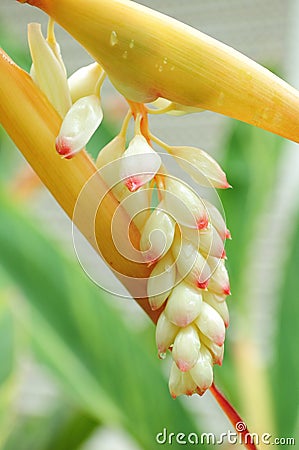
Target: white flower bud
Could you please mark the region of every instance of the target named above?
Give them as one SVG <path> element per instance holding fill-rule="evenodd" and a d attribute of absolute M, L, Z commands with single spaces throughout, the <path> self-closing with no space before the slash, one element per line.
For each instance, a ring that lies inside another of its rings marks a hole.
<path fill-rule="evenodd" d="M 63 120 L 59 134 L 56 140 L 56 148 L 58 153 L 66 158 L 71 158 L 76 153 L 83 149 L 100 124 L 103 118 L 103 114 L 99 98 L 94 95 L 93 95 L 79 99 L 70 109 Z"/>
<path fill-rule="evenodd" d="M 195 392 L 197 387 L 195 382 L 191 376 L 189 372 L 181 372 L 177 367 L 175 363 L 173 362 L 170 373 L 169 382 L 169 390 L 172 397 L 175 398 L 181 395 L 186 395 L 190 396 Z"/>
<path fill-rule="evenodd" d="M 197 386 L 197 393 L 201 395 L 208 389 L 209 389 L 212 384 L 213 380 L 213 375 L 212 358 L 211 354 L 207 348 L 202 344 L 197 361 L 193 368 L 190 370 L 190 374 Z"/>
<path fill-rule="evenodd" d="M 147 287 L 147 292 L 149 303 L 153 311 L 159 309 L 168 297 L 172 290 L 175 284 L 176 274 L 176 268 L 171 254 L 167 254 L 158 262 L 152 271 L 148 280 Z"/>
<path fill-rule="evenodd" d="M 205 206 L 207 210 L 209 219 L 212 224 L 220 236 L 220 238 L 224 241 L 225 239 L 229 239 L 231 238 L 230 233 L 226 226 L 226 224 L 221 214 L 217 208 L 215 206 L 205 199 L 204 202 Z"/>
<path fill-rule="evenodd" d="M 175 325 L 167 319 L 166 315 L 163 311 L 159 317 L 156 328 L 156 343 L 158 350 L 159 358 L 163 358 L 170 345 L 172 345 L 175 339 L 175 337 L 179 330 L 179 327 Z"/>
<path fill-rule="evenodd" d="M 201 253 L 218 258 L 222 258 L 224 254 L 224 246 L 223 242 L 215 228 L 212 225 L 206 229 L 201 231 L 200 234 L 199 249 Z"/>
<path fill-rule="evenodd" d="M 51 47 L 43 36 L 41 30 L 41 25 L 36 23 L 31 23 L 28 27 L 28 40 L 33 63 L 32 72 L 34 80 L 60 115 L 63 118 L 71 106 L 71 99 L 68 87 L 66 75 L 61 65 L 61 61 L 58 60 Z"/>
<path fill-rule="evenodd" d="M 207 291 L 204 291 L 202 295 L 203 295 L 203 298 L 204 302 L 208 304 L 216 310 L 222 318 L 224 322 L 226 329 L 229 325 L 229 313 L 228 309 L 227 304 L 223 297 L 218 296 Z"/>
<path fill-rule="evenodd" d="M 140 187 L 153 179 L 160 167 L 161 163 L 161 159 L 157 152 L 149 145 L 144 137 L 138 134 L 133 138 L 124 154 L 122 158 L 120 170 L 120 175 L 128 189 L 133 192 L 140 188 Z"/>
<path fill-rule="evenodd" d="M 195 364 L 198 358 L 200 346 L 200 341 L 197 328 L 192 325 L 189 325 L 179 331 L 175 339 L 172 352 L 172 356 L 178 367 L 180 371 L 186 372 L 190 370 Z"/>
<path fill-rule="evenodd" d="M 100 65 L 96 62 L 86 66 L 79 69 L 70 76 L 68 80 L 68 84 L 72 100 L 73 104 L 80 98 L 95 94 L 95 91 L 99 78 L 103 75 L 104 71 Z"/>
<path fill-rule="evenodd" d="M 208 213 L 203 201 L 193 190 L 180 180 L 176 178 L 165 177 L 165 190 L 164 194 L 165 198 L 165 206 L 167 210 L 179 224 L 193 228 L 204 229 L 208 227 Z"/>
<path fill-rule="evenodd" d="M 188 325 L 195 320 L 201 311 L 202 299 L 201 291 L 194 289 L 189 285 L 183 281 L 182 281 L 173 289 L 169 297 L 166 305 L 165 312 L 166 316 L 171 322 L 180 327 L 184 327 Z"/>
<path fill-rule="evenodd" d="M 211 274 L 210 268 L 205 259 L 198 251 L 191 242 L 184 240 L 184 238 L 181 242 L 180 236 L 177 234 L 175 237 L 171 250 L 175 260 L 177 267 L 179 273 L 184 280 L 185 276 L 189 282 L 194 286 L 200 289 L 205 289 L 208 285 Z"/>
<path fill-rule="evenodd" d="M 120 158 L 125 150 L 125 137 L 120 134 L 113 139 L 105 146 L 101 149 L 96 160 L 96 167 L 99 169 Z M 106 182 L 108 182 L 109 188 L 111 185 L 109 176 L 105 175 L 111 173 L 107 170 L 101 171 Z M 115 166 L 111 164 L 111 172 L 115 173 Z M 113 183 L 117 181 L 117 180 L 114 174 L 112 182 Z"/>
<path fill-rule="evenodd" d="M 224 343 L 225 337 L 225 326 L 222 318 L 216 310 L 208 304 L 203 301 L 201 309 L 199 316 L 196 318 L 195 323 L 201 332 L 203 334 L 218 345 L 220 346 Z"/>
<path fill-rule="evenodd" d="M 213 363 L 221 366 L 222 364 L 224 353 L 224 344 L 221 346 L 218 345 L 205 336 L 204 334 L 200 333 L 200 339 L 202 344 L 204 344 L 211 353 L 213 358 Z"/>
<path fill-rule="evenodd" d="M 175 158 L 176 162 L 198 183 L 203 186 L 219 188 L 226 188 L 230 187 L 227 181 L 225 174 L 217 162 L 206 152 L 198 148 L 183 146 L 170 146 L 166 148 Z"/>
<path fill-rule="evenodd" d="M 209 283 L 208 287 L 209 291 L 222 295 L 222 294 L 229 295 L 230 295 L 230 285 L 228 273 L 223 260 L 217 260 L 217 264 L 214 270 L 212 270 L 212 275 L 209 281 Z M 208 262 L 212 261 L 211 257 Z"/>
<path fill-rule="evenodd" d="M 163 211 L 163 205 L 159 204 L 155 210 L 151 214 L 145 225 L 141 235 L 140 244 L 140 249 L 146 262 L 154 262 L 158 259 L 162 258 L 168 251 L 173 242 L 175 229 L 175 224 L 172 218 L 168 214 Z"/>

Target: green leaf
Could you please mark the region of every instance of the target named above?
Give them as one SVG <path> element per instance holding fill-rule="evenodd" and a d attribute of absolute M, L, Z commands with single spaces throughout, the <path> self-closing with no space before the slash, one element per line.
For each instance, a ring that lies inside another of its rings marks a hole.
<path fill-rule="evenodd" d="M 60 399 L 60 403 L 52 410 L 48 414 L 36 415 L 18 416 L 13 428 L 4 445 L 1 450 L 14 450 L 18 449 L 27 450 L 74 450 L 79 449 L 84 442 L 90 437 L 92 433 L 99 425 L 96 420 L 88 416 L 84 412 L 75 410 L 66 404 L 64 399 Z"/>
<path fill-rule="evenodd" d="M 275 410 L 278 426 L 278 435 L 288 437 L 295 436 L 296 428 L 298 427 L 299 407 L 299 354 L 298 350 L 299 336 L 299 328 L 298 324 L 299 314 L 299 304 L 298 300 L 299 284 L 298 274 L 299 260 L 299 217 L 298 215 L 294 234 L 288 245 L 290 252 L 287 263 L 285 267 L 285 276 L 282 288 L 280 294 L 280 310 L 278 314 L 277 329 L 278 331 L 275 344 L 276 352 L 276 360 L 272 371 L 273 391 L 274 402 L 276 406 Z"/>
<path fill-rule="evenodd" d="M 30 330 L 43 359 L 62 385 L 65 391 L 70 394 L 80 408 L 99 421 L 117 423 L 127 429 L 143 448 L 152 450 L 159 447 L 154 438 L 164 427 L 171 432 L 191 433 L 197 430 L 193 421 L 184 409 L 180 401 L 173 401 L 168 392 L 167 382 L 161 372 L 161 364 L 153 354 L 149 354 L 139 341 L 138 335 L 127 328 L 119 315 L 111 305 L 111 298 L 102 292 L 87 279 L 76 263 L 70 261 L 46 238 L 42 235 L 21 210 L 14 206 L 4 195 L 0 195 L 1 220 L 0 225 L 0 256 L 3 266 L 25 295 L 31 312 L 32 322 L 28 324 L 25 317 L 20 313 L 19 318 Z M 171 448 L 180 448 L 179 444 L 174 441 Z"/>

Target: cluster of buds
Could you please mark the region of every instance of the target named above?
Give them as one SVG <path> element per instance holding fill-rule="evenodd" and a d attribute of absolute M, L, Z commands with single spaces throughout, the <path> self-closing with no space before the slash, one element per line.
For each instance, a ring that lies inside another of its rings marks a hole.
<path fill-rule="evenodd" d="M 153 269 L 147 283 L 147 295 L 152 310 L 161 310 L 156 329 L 156 340 L 159 357 L 164 358 L 168 349 L 171 350 L 173 360 L 169 383 L 170 392 L 173 397 L 183 394 L 203 393 L 211 386 L 213 379 L 213 364 L 222 364 L 225 334 L 229 320 L 226 298 L 230 293 L 229 281 L 226 269 L 224 243 L 230 235 L 222 216 L 215 206 L 200 196 L 185 182 L 167 172 L 161 152 L 156 151 L 153 144 L 160 146 L 197 184 L 214 188 L 229 188 L 225 174 L 215 160 L 199 148 L 169 146 L 150 133 L 148 126 L 148 115 L 165 113 L 179 115 L 195 110 L 162 98 L 150 105 L 128 101 L 130 107 L 119 134 L 100 151 L 96 164 L 109 189 L 127 211 L 131 219 L 140 231 L 140 261 Z M 79 70 L 68 79 L 54 33 L 53 23 L 50 19 L 47 40 L 43 37 L 39 24 L 30 24 L 29 29 L 29 42 L 33 63 L 31 70 L 31 77 L 45 93 L 63 120 L 56 142 L 56 150 L 64 158 L 70 159 L 85 146 L 102 121 L 103 115 L 100 99 L 100 91 L 106 73 L 97 62 Z M 129 122 L 134 119 L 133 137 L 128 139 Z"/>

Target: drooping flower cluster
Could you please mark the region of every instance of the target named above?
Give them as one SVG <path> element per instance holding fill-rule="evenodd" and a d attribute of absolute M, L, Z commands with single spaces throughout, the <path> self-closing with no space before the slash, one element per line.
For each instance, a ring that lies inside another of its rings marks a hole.
<path fill-rule="evenodd" d="M 162 308 L 156 331 L 156 340 L 159 356 L 163 359 L 170 348 L 173 360 L 169 383 L 170 392 L 173 397 L 183 394 L 203 393 L 211 386 L 213 379 L 213 364 L 222 364 L 225 334 L 229 320 L 226 298 L 230 293 L 229 280 L 225 265 L 224 241 L 230 236 L 220 212 L 209 202 L 201 197 L 185 182 L 167 172 L 162 156 L 154 148 L 152 142 L 160 146 L 200 185 L 216 188 L 229 188 L 225 174 L 213 158 L 198 148 L 169 146 L 151 134 L 148 128 L 148 114 L 172 113 L 177 115 L 194 111 L 181 105 L 162 99 L 152 107 L 128 101 L 130 107 L 119 134 L 100 151 L 96 164 L 108 187 L 126 210 L 140 232 L 140 249 L 142 262 L 153 268 L 147 284 L 148 300 L 153 311 Z M 50 20 L 47 41 L 42 35 L 38 24 L 29 25 L 29 43 L 33 61 L 31 76 L 47 96 L 63 120 L 61 128 L 56 140 L 56 150 L 64 158 L 70 159 L 85 146 L 102 121 L 103 115 L 100 100 L 100 91 L 105 75 L 99 64 L 95 63 L 81 69 L 68 79 L 53 31 L 53 24 Z M 129 122 L 133 117 L 135 124 L 133 135 L 126 147 Z M 110 166 L 109 170 L 101 170 Z"/>

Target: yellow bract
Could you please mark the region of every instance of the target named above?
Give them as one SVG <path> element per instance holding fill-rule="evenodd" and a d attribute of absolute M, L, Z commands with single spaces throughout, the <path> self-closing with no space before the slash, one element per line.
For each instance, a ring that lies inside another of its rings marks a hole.
<path fill-rule="evenodd" d="M 125 97 L 133 101 L 142 103 L 151 102 L 160 97 L 182 105 L 211 110 L 255 125 L 295 141 L 299 143 L 299 93 L 272 73 L 233 49 L 200 32 L 173 19 L 130 1 L 124 0 L 28 0 L 29 3 L 42 9 L 69 32 L 104 68 L 112 82 Z"/>

